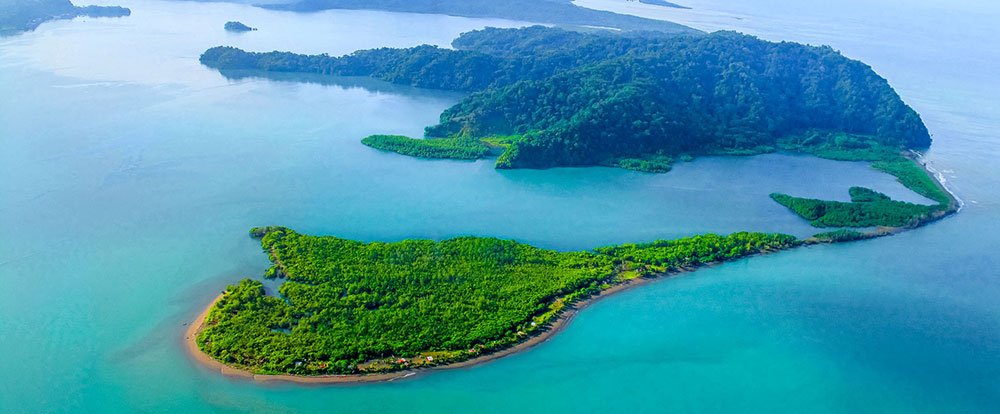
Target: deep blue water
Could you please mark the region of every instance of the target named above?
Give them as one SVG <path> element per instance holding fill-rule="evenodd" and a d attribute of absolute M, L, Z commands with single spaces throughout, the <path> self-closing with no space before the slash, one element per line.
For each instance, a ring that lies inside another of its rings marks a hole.
<path fill-rule="evenodd" d="M 368 133 L 417 134 L 460 96 L 355 80 L 319 84 L 261 79 L 228 80 L 196 62 L 200 51 L 223 43 L 252 50 L 342 54 L 361 48 L 446 43 L 463 31 L 490 25 L 519 26 L 519 22 L 353 11 L 300 14 L 272 12 L 239 5 L 138 0 L 124 2 L 134 13 L 126 19 L 83 19 L 46 23 L 34 32 L 0 40 L 0 283 L 0 368 L 0 412 L 508 412 L 513 410 L 563 412 L 995 412 L 1000 403 L 1000 267 L 995 254 L 1000 242 L 999 96 L 1000 42 L 992 26 L 1000 11 L 987 2 L 884 2 L 874 5 L 852 0 L 826 5 L 757 0 L 744 2 L 690 0 L 690 12 L 598 0 L 582 2 L 594 7 L 621 7 L 710 30 L 734 28 L 770 39 L 829 44 L 872 65 L 922 114 L 936 141 L 927 157 L 967 204 L 958 216 L 895 237 L 838 246 L 819 246 L 731 263 L 623 293 L 588 307 L 561 335 L 529 351 L 470 369 L 441 371 L 394 383 L 319 387 L 255 383 L 222 377 L 192 363 L 180 345 L 184 326 L 225 284 L 262 274 L 268 261 L 245 231 L 254 225 L 281 224 L 305 232 L 371 240 L 448 237 L 467 234 L 505 237 L 564 250 L 701 233 L 753 230 L 808 234 L 815 231 L 766 197 L 772 191 L 844 200 L 851 185 L 868 185 L 908 201 L 921 199 L 866 165 L 787 155 L 699 159 L 660 176 L 603 168 L 495 172 L 489 162 L 424 161 L 375 151 L 357 142 Z M 239 36 L 221 31 L 227 20 L 240 20 L 261 30 Z"/>

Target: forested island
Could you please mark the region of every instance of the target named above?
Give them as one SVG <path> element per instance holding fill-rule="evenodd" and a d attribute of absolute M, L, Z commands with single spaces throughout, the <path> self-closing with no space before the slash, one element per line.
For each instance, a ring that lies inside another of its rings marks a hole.
<path fill-rule="evenodd" d="M 260 6 L 272 9 L 306 12 L 333 9 L 381 10 L 395 12 L 435 14 L 477 18 L 498 18 L 581 28 L 610 28 L 628 31 L 658 31 L 671 33 L 696 32 L 696 30 L 671 22 L 656 20 L 581 7 L 573 4 L 571 0 L 506 0 L 502 1 L 484 0 L 300 0 L 285 3 Z M 644 1 L 656 1 L 662 5 L 671 4 L 665 1 L 653 0 Z"/>
<path fill-rule="evenodd" d="M 0 0 L 0 36 L 14 35 L 21 32 L 33 30 L 46 21 L 58 19 L 71 19 L 79 16 L 102 17 L 121 17 L 131 15 L 131 9 L 115 6 L 89 6 L 79 7 L 74 5 L 68 0 Z"/>
<path fill-rule="evenodd" d="M 464 237 L 442 241 L 360 242 L 328 236 L 308 236 L 280 226 L 251 229 L 273 263 L 263 277 L 285 279 L 276 295 L 265 290 L 261 282 L 248 279 L 229 287 L 188 332 L 189 345 L 211 362 L 255 377 L 332 382 L 392 379 L 386 373 L 485 360 L 546 338 L 577 309 L 595 298 L 653 278 L 693 270 L 698 267 L 806 245 L 847 242 L 889 235 L 942 218 L 958 210 L 960 204 L 920 163 L 916 150 L 929 147 L 932 139 L 920 118 L 874 70 L 829 48 L 770 42 L 732 32 L 691 35 L 585 33 L 540 27 L 520 29 L 488 29 L 464 34 L 454 41 L 455 50 L 427 46 L 359 51 L 342 57 L 300 55 L 286 52 L 252 53 L 229 47 L 209 48 L 200 61 L 223 72 L 248 70 L 345 76 L 366 76 L 403 85 L 468 92 L 467 98 L 445 111 L 423 139 L 394 135 L 373 135 L 361 140 L 365 145 L 418 158 L 480 159 L 499 153 L 496 168 L 537 168 L 604 165 L 653 172 L 669 172 L 672 161 L 704 155 L 749 155 L 782 150 L 799 152 L 831 159 L 868 162 L 935 204 L 902 203 L 869 188 L 851 187 L 849 202 L 809 199 L 774 192 L 770 197 L 823 231 L 801 240 L 789 235 L 746 232 L 606 247 L 583 252 L 558 252 L 496 238 Z"/>
<path fill-rule="evenodd" d="M 201 350 L 221 362 L 255 373 L 309 375 L 368 374 L 453 363 L 508 348 L 544 331 L 574 303 L 634 280 L 796 246 L 802 242 L 789 235 L 739 232 L 728 236 L 705 235 L 676 240 L 617 246 L 582 252 L 558 252 L 493 238 L 465 237 L 442 241 L 413 240 L 391 243 L 366 243 L 338 238 L 303 235 L 282 227 L 252 229 L 273 263 L 264 276 L 285 278 L 278 296 L 267 295 L 261 283 L 248 278 L 230 287 L 209 312 L 196 339 Z"/>
<path fill-rule="evenodd" d="M 473 93 L 441 114 L 440 123 L 426 129 L 426 140 L 392 141 L 394 150 L 406 148 L 405 154 L 420 156 L 423 147 L 457 144 L 468 146 L 475 140 L 506 148 L 496 161 L 497 168 L 538 168 L 603 165 L 659 172 L 666 171 L 674 159 L 717 154 L 756 154 L 781 150 L 807 152 L 821 156 L 871 159 L 930 146 L 931 137 L 916 112 L 904 103 L 886 81 L 865 64 L 847 58 L 830 48 L 771 42 L 731 32 L 695 35 L 584 33 L 537 26 L 523 29 L 488 29 L 466 33 L 454 41 L 455 50 L 426 46 L 404 49 L 371 49 L 340 57 L 299 55 L 285 52 L 253 53 L 227 47 L 210 48 L 200 57 L 203 64 L 223 71 L 252 69 L 276 72 L 297 72 L 347 76 L 368 76 L 398 84 Z"/>
<path fill-rule="evenodd" d="M 246 25 L 241 22 L 237 21 L 229 21 L 224 24 L 224 30 L 232 32 L 241 32 L 254 31 L 258 29 Z"/>

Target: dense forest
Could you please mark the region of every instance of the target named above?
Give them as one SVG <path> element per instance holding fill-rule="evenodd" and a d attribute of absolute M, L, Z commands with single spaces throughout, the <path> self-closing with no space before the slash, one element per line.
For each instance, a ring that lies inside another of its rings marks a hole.
<path fill-rule="evenodd" d="M 869 66 L 843 56 L 831 48 L 768 42 L 749 36 L 727 32 L 699 35 L 584 33 L 535 26 L 521 29 L 488 29 L 466 33 L 454 41 L 455 50 L 424 46 L 407 49 L 380 49 L 361 51 L 341 57 L 299 55 L 285 52 L 251 53 L 228 47 L 211 48 L 200 57 L 203 64 L 223 70 L 242 69 L 370 77 L 419 87 L 473 92 L 441 115 L 440 124 L 426 128 L 427 138 L 481 138 L 499 135 L 513 137 L 497 164 L 497 168 L 543 168 L 559 166 L 611 165 L 643 169 L 645 165 L 634 160 L 656 160 L 648 165 L 655 171 L 669 170 L 668 160 L 681 155 L 726 154 L 751 154 L 786 149 L 839 158 L 877 158 L 911 148 L 929 147 L 930 135 L 917 114 Z"/>
<path fill-rule="evenodd" d="M 79 16 L 102 17 L 116 17 L 127 16 L 131 14 L 130 9 L 116 6 L 91 6 L 77 7 L 68 0 L 0 0 L 0 36 L 12 35 L 25 31 L 33 30 L 43 22 L 56 19 L 69 19 Z"/>
<path fill-rule="evenodd" d="M 390 243 L 366 243 L 332 237 L 306 236 L 278 226 L 251 230 L 251 236 L 259 237 L 273 264 L 264 276 L 285 278 L 278 296 L 268 294 L 261 283 L 247 279 L 229 288 L 207 316 L 206 326 L 197 339 L 202 350 L 220 361 L 261 373 L 326 374 L 365 373 L 452 362 L 507 347 L 541 331 L 573 302 L 630 279 L 791 247 L 800 243 L 792 236 L 742 232 L 728 236 L 706 235 L 677 240 L 603 248 L 587 252 L 558 252 L 493 238 L 464 237 L 442 241 L 412 240 Z"/>
<path fill-rule="evenodd" d="M 506 0 L 502 1 L 486 0 L 300 0 L 291 2 L 266 5 L 261 7 L 283 10 L 302 11 L 312 11 L 332 9 L 359 9 L 417 13 L 440 14 L 465 17 L 488 18 L 497 18 L 583 28 L 590 27 L 604 27 L 630 31 L 635 30 L 670 32 L 696 32 L 695 30 L 675 23 L 598 10 L 577 6 L 570 0 Z M 659 0 L 654 0 L 664 6 L 680 7 L 678 5 Z"/>

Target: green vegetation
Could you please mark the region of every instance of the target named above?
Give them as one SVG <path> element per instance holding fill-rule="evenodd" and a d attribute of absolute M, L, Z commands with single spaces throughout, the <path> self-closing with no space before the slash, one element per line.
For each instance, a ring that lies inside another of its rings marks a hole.
<path fill-rule="evenodd" d="M 777 251 L 797 245 L 798 241 L 791 235 L 740 232 L 725 236 L 709 234 L 674 240 L 663 240 L 642 244 L 628 244 L 597 249 L 597 253 L 613 257 L 618 264 L 626 264 L 628 268 L 638 269 L 642 275 L 676 271 L 705 264 L 730 260 L 761 252 Z"/>
<path fill-rule="evenodd" d="M 879 170 L 897 177 L 898 181 L 911 190 L 943 205 L 952 206 L 955 202 L 950 194 L 947 193 L 935 179 L 930 176 L 928 172 L 918 165 L 915 161 L 900 157 L 896 157 L 895 159 L 872 162 L 872 167 Z"/>
<path fill-rule="evenodd" d="M 853 241 L 871 238 L 875 235 L 871 233 L 864 233 L 848 229 L 841 229 L 833 231 L 820 233 L 813 236 L 814 239 L 820 242 L 824 242 L 833 243 Z"/>
<path fill-rule="evenodd" d="M 562 166 L 610 165 L 659 172 L 669 170 L 670 160 L 682 154 L 756 154 L 781 149 L 804 152 L 837 159 L 889 160 L 905 149 L 929 147 L 930 135 L 917 114 L 901 100 L 888 83 L 865 64 L 847 58 L 828 47 L 813 47 L 791 43 L 774 43 L 730 32 L 696 35 L 584 33 L 541 27 L 518 29 L 488 29 L 466 33 L 453 42 L 455 50 L 424 46 L 407 49 L 381 49 L 361 51 L 341 57 L 299 55 L 285 52 L 251 53 L 228 47 L 209 48 L 200 58 L 203 64 L 222 70 L 254 70 L 371 77 L 400 84 L 473 93 L 441 114 L 440 124 L 426 128 L 426 137 L 481 139 L 493 136 L 513 136 L 497 161 L 496 168 L 544 168 Z"/>
<path fill-rule="evenodd" d="M 254 31 L 258 29 L 247 26 L 241 22 L 235 21 L 230 21 L 225 23 L 224 28 L 226 31 L 237 32 L 241 32 Z"/>
<path fill-rule="evenodd" d="M 409 240 L 391 243 L 366 243 L 331 237 L 306 236 L 280 227 L 251 229 L 251 235 L 262 237 L 262 246 L 275 264 L 265 275 L 285 278 L 278 297 L 267 295 L 261 283 L 247 279 L 229 288 L 207 317 L 206 325 L 197 339 L 200 349 L 220 361 L 261 373 L 286 373 L 307 375 L 381 372 L 456 361 L 509 347 L 542 330 L 572 303 L 627 280 L 794 246 L 799 243 L 791 236 L 742 232 L 728 236 L 706 235 L 677 240 L 603 248 L 590 252 L 558 252 L 493 238 L 464 237 L 443 241 Z"/>
<path fill-rule="evenodd" d="M 89 6 L 79 7 L 75 6 L 68 0 L 0 0 L 0 36 L 13 35 L 21 32 L 33 30 L 42 23 L 56 19 L 69 19 L 79 16 L 102 17 L 114 17 L 129 16 L 131 13 L 130 9 L 116 6 Z"/>
<path fill-rule="evenodd" d="M 312 11 L 332 9 L 354 9 L 383 10 L 401 12 L 439 14 L 467 17 L 486 18 L 497 18 L 567 26 L 586 27 L 606 27 L 628 30 L 654 31 L 678 33 L 696 32 L 695 30 L 675 23 L 585 8 L 574 5 L 571 0 L 506 0 L 502 1 L 480 0 L 300 0 L 282 4 L 265 5 L 261 7 L 298 11 Z M 664 6 L 670 3 L 660 0 L 654 0 Z"/>
<path fill-rule="evenodd" d="M 878 161 L 895 160 L 900 158 L 900 148 L 884 145 L 876 137 L 842 133 L 834 133 L 812 130 L 802 134 L 792 135 L 784 137 L 778 141 L 779 148 L 788 151 L 801 152 L 829 159 L 845 161 Z"/>
<path fill-rule="evenodd" d="M 655 155 L 647 155 L 640 158 L 623 158 L 611 161 L 608 165 L 631 170 L 655 173 L 662 173 L 669 172 L 672 167 L 673 158 L 669 156 Z"/>
<path fill-rule="evenodd" d="M 816 227 L 872 227 L 876 226 L 899 227 L 908 227 L 915 226 L 932 218 L 944 210 L 943 206 L 937 205 L 929 206 L 891 200 L 887 195 L 862 187 L 850 188 L 851 202 L 845 202 L 800 198 L 778 193 L 771 194 L 771 198 L 809 221 Z"/>
<path fill-rule="evenodd" d="M 377 149 L 399 153 L 405 155 L 423 158 L 477 159 L 487 155 L 491 148 L 480 140 L 465 138 L 439 138 L 417 139 L 396 135 L 373 135 L 362 139 L 363 144 Z"/>
<path fill-rule="evenodd" d="M 909 189 L 936 202 L 936 205 L 923 205 L 892 200 L 884 194 L 862 187 L 854 187 L 850 189 L 851 202 L 845 202 L 800 198 L 778 193 L 771 194 L 771 198 L 812 223 L 815 227 L 914 227 L 924 223 L 938 219 L 957 210 L 957 201 L 914 160 L 897 155 L 891 156 L 885 154 L 872 163 L 872 167 L 897 177 L 898 181 Z M 853 233 L 830 232 L 818 234 L 815 238 L 825 241 L 842 241 L 855 240 Z M 862 234 L 865 238 L 881 235 L 880 232 Z"/>

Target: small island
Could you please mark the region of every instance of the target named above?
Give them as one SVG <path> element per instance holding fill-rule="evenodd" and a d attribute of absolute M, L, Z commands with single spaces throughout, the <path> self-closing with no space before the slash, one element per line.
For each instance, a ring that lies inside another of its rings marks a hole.
<path fill-rule="evenodd" d="M 427 46 L 359 51 L 342 57 L 299 55 L 285 52 L 251 53 L 228 47 L 209 48 L 201 57 L 201 63 L 220 70 L 244 69 L 367 77 L 413 86 L 471 93 L 441 115 L 439 124 L 427 127 L 424 139 L 393 135 L 371 135 L 361 142 L 376 149 L 421 158 L 474 160 L 497 155 L 496 168 L 543 168 L 569 166 L 607 166 L 659 173 L 670 171 L 672 162 L 704 155 L 751 155 L 781 150 L 846 161 L 864 161 L 935 204 L 900 202 L 869 188 L 852 187 L 849 202 L 809 199 L 774 192 L 771 198 L 823 231 L 804 239 L 782 234 L 744 232 L 604 247 L 580 252 L 556 252 L 517 242 L 485 237 L 463 237 L 441 241 L 360 242 L 329 236 L 308 236 L 280 226 L 251 229 L 273 264 L 262 276 L 285 279 L 276 293 L 266 291 L 262 283 L 248 278 L 228 288 L 198 318 L 187 333 L 188 346 L 199 360 L 224 372 L 258 379 L 310 382 L 389 381 L 430 367 L 455 367 L 487 361 L 539 343 L 558 331 L 578 310 L 594 300 L 653 279 L 696 270 L 700 267 L 810 245 L 850 242 L 895 234 L 948 216 L 959 210 L 961 204 L 921 162 L 917 151 L 931 145 L 930 135 L 920 118 L 872 68 L 828 48 L 770 42 L 734 33 L 691 35 L 581 33 L 534 26 L 526 29 L 488 29 L 464 34 L 454 41 L 455 50 Z"/>
<path fill-rule="evenodd" d="M 257 29 L 248 26 L 238 21 L 230 21 L 225 23 L 224 28 L 226 31 L 233 32 L 241 32 L 256 31 Z"/>
<path fill-rule="evenodd" d="M 131 9 L 117 6 L 87 6 L 79 7 L 74 5 L 68 0 L 40 0 L 36 1 L 24 0 L 2 0 L 0 4 L 0 36 L 7 36 L 33 30 L 46 21 L 61 19 L 70 19 L 81 16 L 98 17 L 122 17 L 131 15 Z"/>

